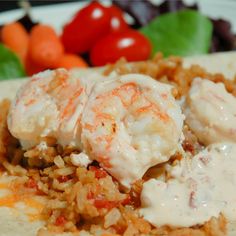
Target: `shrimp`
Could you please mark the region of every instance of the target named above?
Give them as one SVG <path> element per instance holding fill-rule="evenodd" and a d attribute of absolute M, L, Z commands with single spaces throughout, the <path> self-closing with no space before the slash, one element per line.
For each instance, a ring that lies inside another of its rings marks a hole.
<path fill-rule="evenodd" d="M 82 111 L 93 85 L 100 76 L 95 75 L 92 73 L 90 77 L 86 75 L 86 78 L 82 76 L 78 78 L 77 73 L 70 73 L 63 69 L 59 69 L 54 71 L 47 71 L 34 76 L 25 84 L 21 88 L 12 104 L 8 118 L 8 126 L 10 131 L 13 136 L 19 139 L 24 149 L 27 149 L 36 145 L 39 144 L 43 137 L 52 137 L 56 139 L 58 143 L 65 147 L 66 146 L 72 146 L 81 148 L 80 134 L 81 130 L 80 125 L 80 119 Z"/>
<path fill-rule="evenodd" d="M 148 168 L 157 164 L 167 161 L 179 148 L 182 136 L 183 116 L 180 108 L 171 93 L 172 86 L 158 82 L 147 76 L 135 74 L 131 74 L 114 78 L 113 80 L 105 81 L 95 85 L 86 105 L 84 109 L 81 121 L 82 127 L 82 135 L 81 139 L 84 148 L 91 158 L 98 161 L 103 168 L 105 169 L 123 185 L 128 187 L 135 181 L 141 178 Z"/>
<path fill-rule="evenodd" d="M 215 83 L 211 81 L 197 78 L 193 82 L 191 88 L 187 97 L 186 102 L 184 109 L 184 113 L 186 117 L 186 122 L 190 128 L 195 134 L 198 137 L 199 141 L 206 145 L 213 143 L 225 141 L 229 141 L 236 142 L 236 98 L 231 94 L 226 91 L 224 84 L 220 83 Z"/>

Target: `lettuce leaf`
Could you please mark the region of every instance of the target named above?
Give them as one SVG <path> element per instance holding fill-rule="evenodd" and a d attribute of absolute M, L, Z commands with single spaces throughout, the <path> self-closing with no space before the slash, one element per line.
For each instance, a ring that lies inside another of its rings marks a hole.
<path fill-rule="evenodd" d="M 206 17 L 200 13 L 196 11 L 192 10 L 184 10 L 177 12 L 164 14 L 152 20 L 149 24 L 139 30 L 150 40 L 153 47 L 152 55 L 158 52 L 162 52 L 164 56 L 176 55 L 183 56 L 189 56 L 201 54 L 208 53 L 211 43 L 212 33 L 213 27 L 211 21 Z"/>
<path fill-rule="evenodd" d="M 0 44 L 0 80 L 11 79 L 13 79 L 23 77 L 26 75 L 23 67 L 20 61 L 16 55 L 9 49 L 2 44 Z"/>

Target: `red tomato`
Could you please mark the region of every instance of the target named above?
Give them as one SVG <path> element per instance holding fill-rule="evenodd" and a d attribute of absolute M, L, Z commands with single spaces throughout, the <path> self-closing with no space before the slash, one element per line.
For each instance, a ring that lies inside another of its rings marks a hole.
<path fill-rule="evenodd" d="M 98 179 L 107 177 L 107 175 L 108 175 L 106 171 L 100 168 L 93 166 L 92 166 L 88 169 L 95 172 L 95 177 Z"/>
<path fill-rule="evenodd" d="M 94 202 L 94 206 L 99 209 L 102 208 L 111 209 L 117 206 L 119 204 L 115 201 L 111 201 L 103 199 L 95 199 Z"/>
<path fill-rule="evenodd" d="M 121 202 L 122 205 L 126 205 L 131 204 L 131 199 L 130 195 L 126 195 L 128 196 Z"/>
<path fill-rule="evenodd" d="M 69 178 L 68 176 L 60 176 L 58 179 L 58 181 L 61 183 L 66 182 L 70 179 Z"/>
<path fill-rule="evenodd" d="M 26 187 L 31 188 L 36 188 L 36 190 L 38 186 L 36 181 L 33 179 L 31 177 L 25 185 Z"/>
<path fill-rule="evenodd" d="M 139 61 L 148 59 L 150 55 L 151 51 L 151 45 L 147 38 L 137 31 L 133 30 L 128 30 L 120 32 L 115 32 L 108 35 L 103 38 L 96 43 L 91 52 L 90 57 L 92 64 L 96 66 L 100 66 L 117 61 L 119 58 L 124 57 L 129 61 Z"/>
<path fill-rule="evenodd" d="M 58 226 L 63 226 L 67 221 L 65 217 L 61 215 L 62 216 L 59 216 L 56 220 L 55 225 Z"/>
<path fill-rule="evenodd" d="M 125 30 L 129 27 L 125 20 L 124 19 L 122 10 L 114 5 L 113 5 L 108 8 L 109 10 L 109 12 L 111 16 L 110 23 L 110 27 L 111 31 L 120 31 Z"/>
<path fill-rule="evenodd" d="M 62 37 L 62 41 L 64 45 L 67 52 L 74 53 L 83 53 L 88 51 L 100 38 L 109 33 L 110 29 L 110 14 L 108 9 L 97 2 L 95 1 L 79 11 L 71 22 L 64 27 Z"/>
<path fill-rule="evenodd" d="M 87 199 L 89 200 L 94 199 L 94 193 L 90 191 L 89 191 L 87 195 Z"/>

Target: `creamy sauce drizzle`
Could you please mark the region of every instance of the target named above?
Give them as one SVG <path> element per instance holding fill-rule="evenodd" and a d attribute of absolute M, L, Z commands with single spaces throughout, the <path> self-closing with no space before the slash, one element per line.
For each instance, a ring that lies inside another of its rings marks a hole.
<path fill-rule="evenodd" d="M 206 222 L 213 216 L 218 217 L 220 213 L 224 214 L 229 221 L 236 221 L 236 154 L 236 144 L 232 143 L 220 143 L 210 146 L 192 158 L 192 160 L 185 158 L 181 160 L 179 164 L 170 170 L 170 174 L 173 178 L 166 182 L 154 179 L 147 181 L 144 185 L 141 196 L 142 206 L 140 213 L 143 217 L 155 226 L 168 225 L 179 227 L 188 227 Z"/>
<path fill-rule="evenodd" d="M 27 189 L 23 190 L 24 187 L 20 184 L 17 184 L 14 182 L 15 178 L 10 176 L 6 176 L 2 175 L 1 177 L 0 188 L 1 193 L 0 196 L 0 208 L 2 207 L 6 207 L 14 209 L 18 209 L 22 212 L 22 211 L 27 215 L 29 220 L 31 221 L 40 220 L 44 219 L 44 215 L 42 213 L 45 206 L 43 198 L 30 191 Z M 6 193 L 5 193 L 1 190 L 7 190 Z M 21 207 L 19 208 L 19 206 L 23 206 Z"/>

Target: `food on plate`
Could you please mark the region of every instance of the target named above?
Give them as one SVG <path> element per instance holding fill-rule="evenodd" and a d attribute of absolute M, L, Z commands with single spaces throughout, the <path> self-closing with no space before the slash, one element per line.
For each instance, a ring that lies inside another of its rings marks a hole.
<path fill-rule="evenodd" d="M 142 36 L 144 43 L 137 45 L 134 43 L 120 43 L 128 41 L 128 37 L 132 38 L 136 30 L 137 39 L 141 37 L 137 30 L 137 24 L 132 28 L 136 28 L 131 31 L 132 25 L 125 24 L 121 10 L 115 6 L 106 7 L 97 2 L 93 2 L 76 14 L 70 23 L 65 26 L 62 35 L 62 41 L 67 51 L 77 53 L 89 53 L 91 62 L 93 66 L 98 66 L 117 61 L 119 58 L 124 57 L 129 61 L 145 60 L 149 58 L 151 49 L 153 55 L 160 51 L 166 56 L 173 55 L 191 55 L 205 53 L 209 51 L 212 34 L 212 24 L 209 19 L 196 11 L 185 10 L 180 12 L 167 14 L 154 18 L 151 14 L 146 16 L 152 17 L 152 21 L 147 21 L 144 27 L 138 29 Z M 143 5 L 153 6 L 156 10 L 158 14 L 158 6 L 154 7 L 151 3 L 147 3 L 140 2 L 137 9 L 146 11 Z M 115 4 L 123 6 L 124 5 L 133 6 L 128 2 L 119 4 L 119 1 L 115 1 Z M 102 13 L 97 17 L 93 17 L 94 11 L 99 11 Z M 146 46 L 149 40 L 153 47 L 147 50 Z M 188 18 L 188 27 L 183 26 Z M 131 14 L 137 22 L 135 14 Z M 132 49 L 132 54 L 126 51 Z M 139 53 L 145 50 L 144 55 Z M 124 8 L 129 13 L 129 9 Z M 140 20 L 144 17 L 140 15 Z M 138 15 L 143 13 L 136 12 Z M 173 22 L 179 22 L 177 25 Z M 114 26 L 109 28 L 110 24 Z M 89 23 L 90 27 L 86 27 Z M 168 35 L 171 31 L 172 35 Z M 194 43 L 195 47 L 191 47 Z M 189 36 L 191 34 L 191 41 Z M 110 50 L 106 49 L 107 46 Z M 111 50 L 111 53 L 107 52 Z"/>
<path fill-rule="evenodd" d="M 68 69 L 88 67 L 88 65 L 83 58 L 77 55 L 73 54 L 71 54 L 67 53 L 63 55 L 58 62 L 56 67 L 59 68 L 63 68 Z"/>
<path fill-rule="evenodd" d="M 27 75 L 31 75 L 49 69 L 63 68 L 68 69 L 85 67 L 86 65 L 93 66 L 100 66 L 115 62 L 123 57 L 128 61 L 142 61 L 153 57 L 156 53 L 160 52 L 165 56 L 177 55 L 180 56 L 191 56 L 211 52 L 233 50 L 235 47 L 235 37 L 231 31 L 230 23 L 221 19 L 211 19 L 205 16 L 199 11 L 197 5 L 187 5 L 181 1 L 173 2 L 166 0 L 160 4 L 154 4 L 147 0 L 136 2 L 131 0 L 125 1 L 114 0 L 110 5 L 97 1 L 91 1 L 77 11 L 75 15 L 70 17 L 68 22 L 64 22 L 61 32 L 56 32 L 48 25 L 44 25 L 40 22 L 35 22 L 30 18 L 28 13 L 16 22 L 4 25 L 0 31 L 0 41 L 17 55 L 21 61 Z M 5 79 L 9 78 L 8 71 L 3 73 L 0 79 Z M 15 67 L 20 77 L 22 74 Z M 10 64 L 11 60 L 6 63 Z"/>
<path fill-rule="evenodd" d="M 15 53 L 20 58 L 23 63 L 26 58 L 28 45 L 29 43 L 29 36 L 26 30 L 23 26 L 23 25 L 17 22 L 13 23 L 12 23 L 4 25 L 1 31 L 1 34 L 2 42 Z"/>
<path fill-rule="evenodd" d="M 197 136 L 200 142 L 206 145 L 213 143 L 225 141 L 236 141 L 236 131 L 235 127 L 236 117 L 236 109 L 235 111 L 236 98 L 231 93 L 227 92 L 223 83 L 216 83 L 206 80 L 199 78 L 195 78 L 186 99 L 186 108 L 184 111 L 186 118 L 186 122 L 190 128 Z"/>
<path fill-rule="evenodd" d="M 63 45 L 60 38 L 52 27 L 45 25 L 40 24 L 34 25 L 29 33 L 23 27 L 20 22 L 16 22 L 10 24 L 3 27 L 2 32 L 2 41 L 6 47 L 10 49 L 8 53 L 4 53 L 6 52 L 5 46 L 1 45 L 0 46 L 5 49 L 1 49 L 5 52 L 1 54 L 2 58 L 0 65 L 6 69 L 1 71 L 0 78 L 1 80 L 13 78 L 21 77 L 25 76 L 25 71 L 27 75 L 32 75 L 40 72 L 45 70 L 49 68 L 53 69 L 62 67 L 65 68 L 72 68 L 76 67 L 79 68 L 88 66 L 83 58 L 77 55 L 65 53 Z M 8 56 L 9 54 L 14 56 Z M 14 64 L 14 67 L 10 66 Z"/>
<path fill-rule="evenodd" d="M 197 133 L 190 121 L 199 121 L 202 127 L 216 121 L 218 117 L 233 119 L 235 98 L 235 80 L 220 74 L 209 73 L 197 65 L 185 67 L 186 62 L 179 58 L 173 57 L 164 60 L 159 53 L 153 60 L 141 62 L 129 63 L 124 60 L 101 68 L 68 71 L 64 69 L 50 70 L 35 75 L 24 81 L 12 101 L 4 100 L 0 103 L 0 151 L 1 165 L 0 188 L 9 195 L 0 196 L 0 216 L 3 222 L 24 222 L 28 227 L 21 229 L 27 235 L 104 235 L 204 235 L 227 235 L 235 232 L 235 199 L 234 188 L 236 177 L 234 170 L 236 166 L 235 160 L 236 144 L 227 128 L 234 129 L 233 122 L 219 123 L 207 136 L 206 143 L 202 138 L 202 133 Z M 5 236 L 14 234 L 14 229 L 5 228 Z M 22 209 L 20 215 L 11 215 L 11 211 L 18 211 Z M 220 113 L 213 117 L 211 111 Z M 214 60 L 208 57 L 208 61 L 213 64 Z M 2 82 L 2 90 L 7 85 Z M 3 180 L 10 184 L 1 184 Z M 231 57 L 231 53 L 224 56 Z M 206 113 L 204 105 L 208 107 Z"/>
<path fill-rule="evenodd" d="M 144 183 L 141 198 L 142 205 L 141 210 L 141 214 L 147 220 L 157 227 L 164 225 L 171 225 L 175 227 L 188 227 L 201 224 L 207 221 L 212 217 L 218 217 L 221 213 L 230 221 L 236 222 L 236 207 L 235 203 L 236 195 L 232 192 L 236 181 L 235 167 L 236 157 L 236 143 L 228 143 L 220 142 L 211 145 L 191 158 L 186 157 L 174 166 L 169 168 L 168 172 L 170 179 L 166 181 L 151 179 Z"/>
<path fill-rule="evenodd" d="M 1 43 L 0 45 L 0 80 L 4 79 L 6 80 L 14 78 L 18 78 L 26 76 L 25 75 L 24 69 L 20 61 L 16 55 L 9 49 L 3 45 Z"/>
<path fill-rule="evenodd" d="M 15 235 L 17 231 L 18 235 L 36 235 L 38 230 L 44 225 L 44 220 L 42 215 L 42 211 L 45 205 L 45 197 L 39 194 L 34 180 L 27 177 L 24 168 L 17 166 L 11 164 L 5 161 L 5 156 L 7 152 L 11 153 L 11 148 L 15 141 L 9 134 L 6 128 L 7 127 L 6 120 L 10 103 L 11 102 L 4 100 L 6 101 L 1 101 L 0 107 L 1 109 L 0 120 L 1 118 L 0 129 L 0 158 L 1 162 L 0 181 L 0 203 L 1 211 L 0 215 L 1 223 L 1 230 L 0 235 Z M 17 160 L 17 156 L 20 157 L 20 152 L 15 155 L 16 160 L 12 162 L 18 161 Z M 4 171 L 3 167 L 9 170 L 9 175 Z"/>
<path fill-rule="evenodd" d="M 174 13 L 168 13 L 160 16 L 154 19 L 148 24 L 140 29 L 140 30 L 150 41 L 152 45 L 152 55 L 154 55 L 158 52 L 162 52 L 165 56 L 176 55 L 183 56 L 187 56 L 203 54 L 208 53 L 210 48 L 212 33 L 212 24 L 209 19 L 205 16 L 196 11 L 192 10 L 185 10 Z"/>
<path fill-rule="evenodd" d="M 51 27 L 44 25 L 39 25 L 41 24 L 37 25 L 32 28 L 30 36 L 28 52 L 29 58 L 31 58 L 36 64 L 45 68 L 50 67 L 48 68 L 52 68 L 55 67 L 58 63 L 63 54 L 64 49 L 62 44 L 60 41 L 59 37 L 57 36 L 55 31 Z"/>
<path fill-rule="evenodd" d="M 121 10 L 115 6 L 107 7 L 104 6 L 97 1 L 93 1 L 85 7 L 80 10 L 68 24 L 64 27 L 62 35 L 62 41 L 65 47 L 66 51 L 73 53 L 84 53 L 90 51 L 97 41 L 98 41 L 103 37 L 107 35 L 111 32 L 117 32 L 122 31 L 128 28 L 128 26 L 123 17 L 123 14 Z"/>
<path fill-rule="evenodd" d="M 124 57 L 129 61 L 139 61 L 146 60 L 150 57 L 151 51 L 151 45 L 149 41 L 142 34 L 137 31 L 131 30 L 125 30 L 127 31 L 116 32 L 112 33 L 98 41 L 92 49 L 90 55 L 90 59 L 93 65 L 100 66 L 104 65 L 108 63 L 112 63 L 116 62 L 119 58 Z"/>
<path fill-rule="evenodd" d="M 23 148 L 27 149 L 40 143 L 41 139 L 48 136 L 57 139 L 62 146 L 68 145 L 74 147 L 80 148 L 80 135 L 81 129 L 80 124 L 81 116 L 84 106 L 87 101 L 93 85 L 98 80 L 102 80 L 99 75 L 93 75 L 78 79 L 77 76 L 62 69 L 59 69 L 55 71 L 47 71 L 34 76 L 31 80 L 27 81 L 23 87 L 18 91 L 17 96 L 11 107 L 8 119 L 8 126 L 10 131 L 21 143 Z"/>
<path fill-rule="evenodd" d="M 15 235 L 37 235 L 37 231 L 44 225 L 44 221 L 42 215 L 42 211 L 45 204 L 45 200 L 43 196 L 36 195 L 36 188 L 32 187 L 27 187 L 24 184 L 24 180 L 22 180 L 22 177 L 6 176 L 1 174 L 1 178 L 0 182 L 1 190 L 0 196 L 1 200 L 1 211 L 0 215 L 1 223 L 1 230 L 0 235 L 6 235 L 4 236 Z M 33 186 L 31 183 L 29 186 Z"/>
<path fill-rule="evenodd" d="M 180 0 L 176 1 L 168 0 L 162 1 L 162 4 L 155 4 L 155 2 L 145 0 L 136 2 L 131 0 L 124 1 L 122 0 L 113 0 L 112 2 L 119 7 L 125 12 L 132 16 L 135 21 L 132 26 L 134 28 L 140 28 L 146 26 L 156 18 L 157 20 L 161 16 L 167 13 L 173 13 L 185 10 L 187 9 L 192 10 L 199 11 L 198 3 L 196 3 L 191 5 L 185 1 Z M 231 23 L 225 19 L 213 19 L 209 17 L 207 18 L 212 22 L 213 30 L 211 39 L 211 43 L 210 52 L 215 52 L 230 51 L 235 49 L 235 32 L 232 31 Z M 171 37 L 166 37 L 167 42 Z M 224 2 L 221 6 L 224 7 Z M 189 21 L 192 18 L 188 18 Z M 162 34 L 161 30 L 159 33 Z M 152 33 L 155 35 L 155 32 Z M 189 42 L 193 40 L 189 40 Z"/>
<path fill-rule="evenodd" d="M 26 74 L 29 76 L 40 72 L 45 70 L 45 68 L 44 67 L 39 65 L 33 61 L 31 57 L 28 54 L 25 62 L 25 66 L 24 64 L 25 68 Z"/>
<path fill-rule="evenodd" d="M 82 141 L 85 151 L 89 154 L 91 158 L 99 162 L 101 166 L 106 170 L 122 184 L 128 186 L 141 178 L 148 169 L 153 166 L 167 161 L 175 153 L 180 149 L 183 121 L 183 116 L 179 107 L 171 93 L 171 87 L 167 85 L 155 81 L 151 78 L 146 76 L 134 74 L 116 77 L 110 81 L 104 81 L 94 87 L 83 112 L 82 119 Z"/>
<path fill-rule="evenodd" d="M 198 10 L 198 8 L 197 4 L 190 5 L 186 5 L 182 0 L 176 1 L 166 0 L 164 1 L 160 4 L 155 4 L 151 1 L 140 1 L 137 3 L 131 0 L 126 1 L 118 0 L 113 0 L 112 2 L 119 7 L 125 12 L 129 14 L 134 18 L 135 22 L 135 26 L 141 27 L 146 25 L 150 22 L 156 17 L 163 14 L 173 12 L 180 11 L 178 10 L 191 9 Z M 138 8 L 137 6 L 138 3 Z"/>
<path fill-rule="evenodd" d="M 118 7 L 114 5 L 111 5 L 108 9 L 110 13 L 111 17 L 110 22 L 110 29 L 112 32 L 116 32 L 125 31 L 129 26 L 125 19 L 124 14 L 124 12 Z"/>
<path fill-rule="evenodd" d="M 211 52 L 226 51 L 234 50 L 235 48 L 235 34 L 232 33 L 231 24 L 230 22 L 224 19 L 212 19 L 213 27 L 213 34 L 212 41 Z"/>
<path fill-rule="evenodd" d="M 90 4 L 79 11 L 78 12 L 70 23 L 69 23 L 64 27 L 62 35 L 62 41 L 65 47 L 66 51 L 73 53 L 84 53 L 90 50 L 94 46 L 95 42 L 108 33 L 110 29 L 110 15 L 106 7 L 95 1 Z"/>

